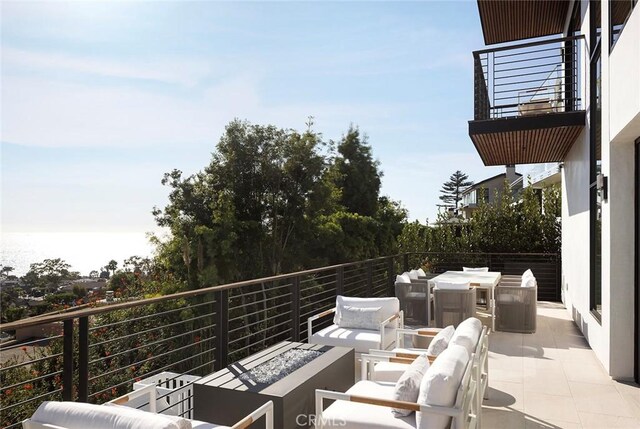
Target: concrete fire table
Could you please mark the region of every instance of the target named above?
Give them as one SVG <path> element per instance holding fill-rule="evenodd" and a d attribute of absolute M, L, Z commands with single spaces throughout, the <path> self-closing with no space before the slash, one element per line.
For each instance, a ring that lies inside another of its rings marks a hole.
<path fill-rule="evenodd" d="M 232 425 L 267 401 L 272 400 L 274 404 L 274 422 L 275 428 L 283 429 L 309 427 L 313 427 L 313 415 L 315 411 L 314 397 L 316 388 L 344 392 L 354 384 L 355 368 L 354 361 L 355 357 L 353 349 L 284 341 L 244 359 L 199 380 L 193 386 L 194 418 L 203 421 L 214 421 L 219 424 Z M 264 427 L 261 420 L 257 427 Z"/>

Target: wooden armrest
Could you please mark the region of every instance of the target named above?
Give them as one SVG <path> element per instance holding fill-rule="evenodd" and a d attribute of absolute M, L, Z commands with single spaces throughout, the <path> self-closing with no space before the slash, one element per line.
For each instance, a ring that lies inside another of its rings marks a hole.
<path fill-rule="evenodd" d="M 231 429 L 246 429 L 260 418 L 260 417 L 265 416 L 265 420 L 267 420 L 266 427 L 273 427 L 273 401 L 269 401 L 255 410 L 250 414 L 232 426 Z"/>
<path fill-rule="evenodd" d="M 316 320 L 320 318 L 325 317 L 335 312 L 337 310 L 334 308 L 327 310 L 315 315 L 312 316 L 308 319 L 311 320 Z"/>
<path fill-rule="evenodd" d="M 381 329 L 388 324 L 393 321 L 399 318 L 402 312 L 401 311 L 399 312 L 394 314 L 385 320 L 380 323 L 380 327 Z"/>

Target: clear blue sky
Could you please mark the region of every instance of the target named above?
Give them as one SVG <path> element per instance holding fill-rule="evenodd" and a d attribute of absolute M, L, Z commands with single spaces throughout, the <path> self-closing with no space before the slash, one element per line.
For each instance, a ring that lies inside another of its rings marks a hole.
<path fill-rule="evenodd" d="M 315 116 L 315 129 L 329 139 L 338 139 L 352 122 L 366 133 L 384 172 L 383 193 L 403 202 L 412 219 L 434 219 L 440 186 L 456 168 L 465 171 L 476 181 L 501 172 L 501 168 L 484 168 L 467 134 L 467 121 L 473 117 L 472 50 L 483 47 L 476 2 L 293 3 L 141 2 L 1 2 L 1 57 L 2 223 L 4 231 L 149 231 L 155 227 L 150 210 L 165 203 L 168 190 L 159 185 L 163 173 L 175 168 L 191 174 L 205 167 L 226 123 L 236 117 L 259 123 L 302 129 L 308 115 Z"/>

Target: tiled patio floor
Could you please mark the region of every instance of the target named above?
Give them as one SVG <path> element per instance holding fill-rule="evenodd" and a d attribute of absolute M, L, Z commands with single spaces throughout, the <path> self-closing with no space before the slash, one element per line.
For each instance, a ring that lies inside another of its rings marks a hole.
<path fill-rule="evenodd" d="M 537 428 L 640 428 L 640 386 L 631 383 L 627 384 L 611 380 L 576 326 L 561 305 L 553 303 L 539 303 L 537 332 L 533 334 L 518 334 L 495 332 L 490 337 L 489 374 L 489 399 L 484 401 L 482 428 L 528 429 Z"/>

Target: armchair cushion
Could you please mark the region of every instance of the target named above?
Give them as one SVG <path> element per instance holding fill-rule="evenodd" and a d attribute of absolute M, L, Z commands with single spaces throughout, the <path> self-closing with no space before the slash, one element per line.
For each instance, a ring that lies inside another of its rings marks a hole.
<path fill-rule="evenodd" d="M 463 267 L 463 272 L 488 272 L 490 268 L 486 267 Z"/>
<path fill-rule="evenodd" d="M 356 353 L 366 353 L 372 349 L 380 349 L 380 334 L 379 330 L 371 330 L 342 328 L 334 324 L 323 329 L 313 334 L 308 343 L 332 346 L 347 347 L 354 348 Z M 394 328 L 386 328 L 385 333 L 385 344 L 381 347 L 386 350 L 394 343 L 396 334 Z"/>
<path fill-rule="evenodd" d="M 88 427 L 95 429 L 179 429 L 179 425 L 166 416 L 147 412 L 127 407 L 116 407 L 74 402 L 67 402 L 45 401 L 38 408 L 31 419 L 40 423 L 46 423 L 68 429 L 84 429 Z M 186 423 L 187 427 L 191 427 L 190 423 L 182 418 Z"/>
<path fill-rule="evenodd" d="M 357 429 L 415 429 L 415 412 L 406 417 L 395 417 L 387 407 L 347 401 L 336 401 L 325 409 L 322 415 L 324 428 Z M 393 399 L 394 383 L 366 381 L 358 381 L 354 386 L 347 390 L 346 394 L 382 399 Z"/>
<path fill-rule="evenodd" d="M 447 347 L 454 334 L 455 330 L 452 324 L 439 331 L 438 333 L 431 341 L 427 350 L 426 354 L 433 356 L 437 356 L 441 354 Z"/>
<path fill-rule="evenodd" d="M 450 345 L 431 365 L 427 371 L 421 383 L 418 403 L 422 405 L 430 405 L 452 407 L 455 403 L 458 389 L 462 380 L 469 359 L 469 355 L 464 347 L 456 345 Z M 423 414 L 417 411 L 416 416 L 416 424 L 418 429 L 445 429 L 449 427 L 451 417 L 428 414 Z"/>
<path fill-rule="evenodd" d="M 339 326 L 342 328 L 365 329 L 370 330 L 375 330 L 379 329 L 379 325 L 383 321 L 381 315 L 381 307 L 364 307 L 344 306 L 342 309 L 342 314 Z"/>
<path fill-rule="evenodd" d="M 419 272 L 416 270 L 412 270 L 407 273 L 409 275 L 410 279 L 418 279 L 419 275 Z"/>
<path fill-rule="evenodd" d="M 521 283 L 521 287 L 535 287 L 536 285 L 536 281 L 535 277 L 531 276 L 523 276 L 522 279 Z"/>
<path fill-rule="evenodd" d="M 407 273 L 402 273 L 404 274 L 398 275 L 396 277 L 395 283 L 411 283 L 411 279 L 408 275 Z"/>
<path fill-rule="evenodd" d="M 458 345 L 462 346 L 467 350 L 468 356 L 475 352 L 482 330 L 482 324 L 479 319 L 472 317 L 460 323 L 456 329 L 449 343 L 449 348 L 453 345 Z"/>
<path fill-rule="evenodd" d="M 379 307 L 381 312 L 381 320 L 385 320 L 400 311 L 399 301 L 396 297 L 384 298 L 365 298 L 347 297 L 339 295 L 336 299 L 336 311 L 334 317 L 334 324 L 340 326 L 344 306 L 347 306 L 365 308 L 374 308 Z M 393 320 L 388 327 L 397 328 L 398 324 L 397 320 Z"/>
<path fill-rule="evenodd" d="M 417 270 L 419 277 L 425 277 L 426 275 L 425 271 L 421 268 L 418 268 Z"/>
<path fill-rule="evenodd" d="M 394 389 L 393 396 L 394 400 L 410 402 L 416 402 L 418 398 L 420 390 L 421 382 L 430 365 L 429 361 L 425 353 L 415 359 L 408 367 L 405 366 L 406 370 L 400 377 L 397 382 Z M 412 411 L 404 409 L 394 408 L 392 410 L 393 415 L 397 417 L 404 417 L 409 415 Z"/>

